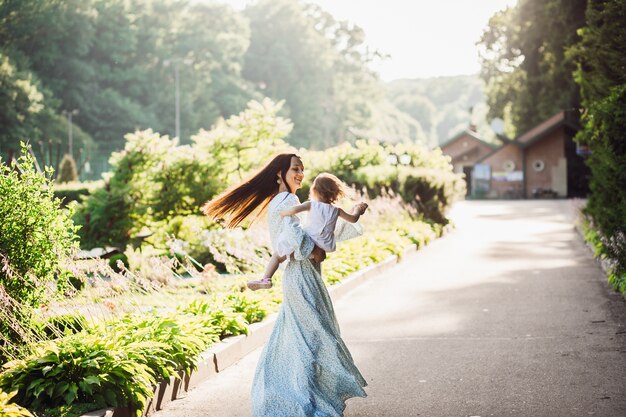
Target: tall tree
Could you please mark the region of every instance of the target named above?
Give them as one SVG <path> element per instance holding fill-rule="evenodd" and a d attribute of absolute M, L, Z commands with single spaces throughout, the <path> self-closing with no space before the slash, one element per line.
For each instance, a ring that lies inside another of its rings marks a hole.
<path fill-rule="evenodd" d="M 578 31 L 585 23 L 586 0 L 520 0 L 517 5 L 500 12 L 492 17 L 479 43 L 482 68 L 481 75 L 487 84 L 487 99 L 490 106 L 489 117 L 500 117 L 508 121 L 513 128 L 511 133 L 518 134 L 522 133 L 560 110 L 579 108 L 580 104 L 579 89 L 571 75 L 576 67 L 575 62 L 566 53 L 567 49 L 579 41 Z"/>
<path fill-rule="evenodd" d="M 367 69 L 367 63 L 376 55 L 364 49 L 364 32 L 358 27 L 337 20 L 317 6 L 304 4 L 296 0 L 263 0 L 246 9 L 245 14 L 250 19 L 251 43 L 246 55 L 243 74 L 269 96 L 278 100 L 285 100 L 285 111 L 294 123 L 294 129 L 288 140 L 298 146 L 310 145 L 319 148 L 342 141 L 349 127 L 366 128 L 371 118 L 368 102 L 382 95 L 380 87 L 375 75 Z"/>

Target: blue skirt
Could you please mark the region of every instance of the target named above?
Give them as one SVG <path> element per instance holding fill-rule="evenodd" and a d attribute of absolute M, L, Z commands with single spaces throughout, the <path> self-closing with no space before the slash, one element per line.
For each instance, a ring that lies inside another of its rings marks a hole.
<path fill-rule="evenodd" d="M 262 352 L 254 377 L 251 396 L 254 417 L 342 417 L 346 400 L 352 397 L 365 397 L 366 382 L 357 368 L 341 336 L 330 297 L 321 277 L 320 267 L 305 259 L 301 261 L 290 260 L 283 275 L 283 302 L 271 335 Z"/>

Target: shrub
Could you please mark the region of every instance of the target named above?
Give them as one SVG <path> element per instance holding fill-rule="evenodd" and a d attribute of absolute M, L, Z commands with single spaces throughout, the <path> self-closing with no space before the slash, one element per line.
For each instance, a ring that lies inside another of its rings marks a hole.
<path fill-rule="evenodd" d="M 167 379 L 179 370 L 189 371 L 195 368 L 195 357 L 212 343 L 218 340 L 218 328 L 212 324 L 211 319 L 207 317 L 196 317 L 192 315 L 176 314 L 171 313 L 166 315 L 130 315 L 96 329 L 95 333 L 102 337 L 107 337 L 125 348 L 137 347 L 144 352 L 136 360 L 147 365 L 156 376 Z M 159 352 L 149 352 L 152 345 L 159 346 Z"/>
<path fill-rule="evenodd" d="M 152 388 L 158 381 L 177 375 L 178 370 L 188 371 L 195 368 L 195 357 L 219 338 L 219 329 L 212 324 L 215 318 L 196 316 L 190 314 L 162 315 L 126 316 L 111 323 L 103 323 L 94 328 L 41 345 L 25 358 L 7 363 L 0 375 L 0 389 L 17 391 L 16 400 L 21 404 L 37 409 L 47 408 L 76 402 L 101 403 L 110 406 L 131 406 L 138 417 L 153 393 Z"/>
<path fill-rule="evenodd" d="M 139 410 L 143 409 L 146 399 L 152 395 L 152 386 L 157 382 L 154 373 L 145 363 L 141 350 L 145 344 L 131 343 L 122 347 L 110 339 L 81 333 L 77 335 L 46 344 L 24 359 L 8 362 L 0 376 L 0 389 L 17 391 L 16 399 L 18 403 L 37 409 L 89 400 L 102 401 L 111 406 L 124 406 L 129 405 Z M 160 346 L 154 344 L 149 347 L 153 354 L 159 354 Z"/>
<path fill-rule="evenodd" d="M 312 178 L 320 172 L 325 171 L 332 172 L 348 184 L 359 190 L 365 189 L 370 198 L 382 195 L 385 190 L 390 190 L 402 196 L 405 201 L 411 203 L 428 218 L 442 224 L 447 222 L 445 213 L 454 201 L 463 197 L 465 192 L 465 186 L 461 176 L 452 172 L 452 167 L 448 158 L 442 154 L 440 150 L 428 150 L 418 145 L 410 144 L 384 145 L 378 142 L 358 140 L 354 145 L 346 143 L 320 152 L 304 152 L 305 163 L 310 163 L 311 167 L 307 167 L 307 174 Z M 387 162 L 387 157 L 391 155 L 406 155 L 410 158 L 404 165 L 397 161 L 398 165 L 394 166 Z M 301 196 L 306 196 L 309 191 L 307 184 L 301 191 Z"/>
<path fill-rule="evenodd" d="M 69 257 L 76 248 L 76 229 L 71 220 L 71 211 L 61 209 L 59 200 L 53 196 L 51 176 L 51 169 L 42 174 L 35 170 L 33 158 L 28 154 L 27 147 L 22 147 L 22 155 L 13 167 L 0 162 L 0 217 L 3 223 L 0 235 L 0 298 L 9 297 L 0 304 L 0 332 L 20 346 L 24 336 L 15 327 L 29 327 L 31 311 L 28 307 L 38 306 L 48 289 L 57 287 L 49 284 L 54 283 L 61 269 L 62 262 Z M 7 348 L 5 339 L 0 346 Z M 17 304 L 9 301 L 14 300 Z"/>
<path fill-rule="evenodd" d="M 65 183 L 78 181 L 78 175 L 77 170 L 76 163 L 73 157 L 69 154 L 65 154 L 60 164 L 59 172 L 57 178 L 57 182 L 61 183 Z"/>
<path fill-rule="evenodd" d="M 15 396 L 16 392 L 8 394 L 4 392 L 0 391 L 0 416 L 7 417 L 34 417 L 29 411 L 18 405 L 10 402 L 11 398 Z"/>
<path fill-rule="evenodd" d="M 416 168 L 403 171 L 400 178 L 401 186 L 399 192 L 405 202 L 414 202 L 419 210 L 424 213 L 425 217 L 434 221 L 440 224 L 447 224 L 446 211 L 453 203 L 465 195 L 465 183 L 459 175 L 447 171 L 424 168 Z"/>
<path fill-rule="evenodd" d="M 590 184 L 591 191 L 585 211 L 593 220 L 593 226 L 599 231 L 600 239 L 608 257 L 616 262 L 612 277 L 613 285 L 617 288 L 626 287 L 621 281 L 626 275 L 626 143 L 624 139 L 624 126 L 626 126 L 626 84 L 611 89 L 611 94 L 604 99 L 593 103 L 584 119 L 585 123 L 584 129 L 577 138 L 584 143 L 588 144 L 592 152 L 587 161 L 592 173 Z"/>
<path fill-rule="evenodd" d="M 126 135 L 127 142 L 123 151 L 115 153 L 111 156 L 110 162 L 114 169 L 111 175 L 105 181 L 105 186 L 91 194 L 77 210 L 73 220 L 82 227 L 79 231 L 82 247 L 89 248 L 106 245 L 123 248 L 128 244 L 132 235 L 150 224 L 152 212 L 150 199 L 156 195 L 156 187 L 151 178 L 162 168 L 165 158 L 175 150 L 175 142 L 148 130 Z"/>
<path fill-rule="evenodd" d="M 192 137 L 192 146 L 177 146 L 176 142 L 149 130 L 127 135 L 125 149 L 121 152 L 112 154 L 110 162 L 114 169 L 102 188 L 96 191 L 86 199 L 76 212 L 75 221 L 80 226 L 81 247 L 90 248 L 106 245 L 125 248 L 134 234 L 145 228 L 153 230 L 178 215 L 199 214 L 202 204 L 233 182 L 240 180 L 265 161 L 279 148 L 286 148 L 286 143 L 282 139 L 289 132 L 291 125 L 285 120 L 275 115 L 281 107 L 266 99 L 261 103 L 251 101 L 245 111 L 218 123 L 209 131 L 202 131 Z"/>
<path fill-rule="evenodd" d="M 226 302 L 236 313 L 243 313 L 243 316 L 249 325 L 250 324 L 263 320 L 267 314 L 266 310 L 263 309 L 259 300 L 252 300 L 245 295 L 238 293 L 240 294 L 229 294 L 226 298 Z"/>
<path fill-rule="evenodd" d="M 85 318 L 82 314 L 72 313 L 68 313 L 49 317 L 45 323 L 40 324 L 41 331 L 47 339 L 52 339 L 74 334 L 83 331 L 87 326 L 87 322 Z"/>
<path fill-rule="evenodd" d="M 243 316 L 232 308 L 215 299 L 211 300 L 197 298 L 186 306 L 179 308 L 181 312 L 194 315 L 198 317 L 202 317 L 218 330 L 220 339 L 224 338 L 228 336 L 243 334 L 248 334 L 248 323 Z"/>

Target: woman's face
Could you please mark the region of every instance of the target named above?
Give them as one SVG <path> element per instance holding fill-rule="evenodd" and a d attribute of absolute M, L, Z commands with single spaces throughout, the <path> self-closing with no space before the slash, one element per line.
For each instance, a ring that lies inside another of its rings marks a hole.
<path fill-rule="evenodd" d="M 304 167 L 300 159 L 296 157 L 292 157 L 290 167 L 285 175 L 285 179 L 290 190 L 294 192 L 302 187 L 302 182 L 304 178 Z"/>

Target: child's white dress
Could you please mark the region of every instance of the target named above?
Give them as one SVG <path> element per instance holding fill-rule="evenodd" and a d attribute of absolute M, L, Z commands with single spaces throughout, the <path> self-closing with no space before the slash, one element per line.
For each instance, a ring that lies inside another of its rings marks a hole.
<path fill-rule="evenodd" d="M 311 206 L 304 222 L 303 229 L 311 238 L 315 244 L 326 252 L 332 252 L 336 250 L 336 242 L 350 239 L 363 235 L 362 227 L 356 223 L 351 223 L 339 218 L 339 209 L 331 204 L 310 200 Z M 280 236 L 275 249 L 278 255 L 282 256 L 291 254 L 293 252 L 288 241 L 284 236 Z"/>
<path fill-rule="evenodd" d="M 310 236 L 317 246 L 327 252 L 332 252 L 336 250 L 335 233 L 335 229 L 339 213 L 339 210 L 333 205 L 312 200 L 310 209 L 303 230 Z"/>

